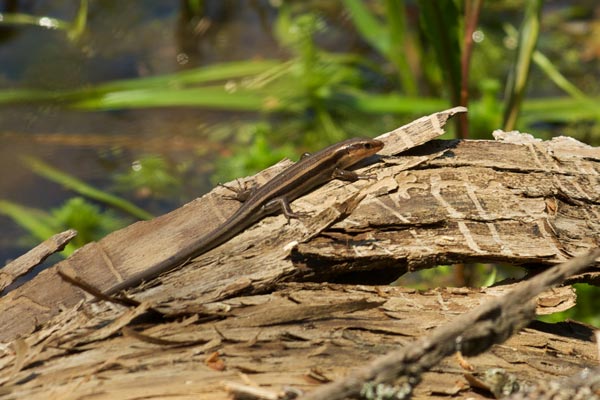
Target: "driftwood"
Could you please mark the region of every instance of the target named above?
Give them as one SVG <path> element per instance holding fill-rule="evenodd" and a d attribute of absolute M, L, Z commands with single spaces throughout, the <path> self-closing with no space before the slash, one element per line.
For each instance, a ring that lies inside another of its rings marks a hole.
<path fill-rule="evenodd" d="M 582 368 L 598 366 L 598 353 L 591 328 L 574 322 L 552 325 L 537 322 L 519 331 L 532 317 L 529 299 L 543 289 L 564 280 L 598 282 L 597 269 L 566 277 L 555 265 L 593 250 L 600 240 L 600 150 L 563 137 L 545 143 L 520 134 L 496 133 L 497 141 L 428 141 L 440 134 L 447 118 L 463 109 L 453 109 L 417 121 L 386 136 L 385 157 L 368 162 L 367 171 L 378 179 L 351 184 L 333 182 L 292 203 L 295 209 L 313 212 L 310 217 L 287 224 L 283 216 L 268 217 L 234 239 L 177 270 L 129 292 L 138 305 L 125 307 L 104 302 L 84 303 L 85 294 L 56 275 L 58 269 L 104 290 L 177 250 L 183 241 L 193 240 L 234 211 L 235 204 L 223 202 L 221 189 L 153 221 L 135 224 L 77 252 L 72 257 L 0 299 L 1 336 L 11 342 L 0 359 L 0 394 L 7 398 L 126 398 L 153 397 L 222 399 L 227 391 L 236 397 L 263 398 L 298 395 L 323 396 L 313 389 L 330 381 L 338 381 L 337 394 L 411 390 L 415 398 L 478 397 L 499 391 L 485 382 L 488 375 L 509 377 L 507 387 L 543 387 L 550 377 L 577 377 Z M 422 293 L 410 289 L 371 285 L 391 281 L 404 272 L 440 264 L 471 261 L 504 262 L 538 270 L 551 267 L 549 281 L 543 273 L 524 283 L 537 290 L 518 289 L 502 298 L 513 287 L 437 289 Z M 415 356 L 418 348 L 442 352 L 424 351 L 402 371 L 387 368 L 378 378 L 355 381 L 350 391 L 340 379 L 377 358 L 398 351 Z M 543 314 L 570 307 L 574 302 L 573 291 L 566 285 L 538 295 L 536 313 Z M 599 256 L 593 252 L 566 265 L 583 267 Z M 284 167 L 284 162 L 253 178 L 260 182 Z M 327 281 L 360 282 L 365 285 L 310 283 Z M 487 301 L 488 312 L 471 319 Z M 447 355 L 462 349 L 464 357 Z M 453 329 L 457 336 L 440 335 Z M 400 157 L 391 157 L 412 147 Z"/>

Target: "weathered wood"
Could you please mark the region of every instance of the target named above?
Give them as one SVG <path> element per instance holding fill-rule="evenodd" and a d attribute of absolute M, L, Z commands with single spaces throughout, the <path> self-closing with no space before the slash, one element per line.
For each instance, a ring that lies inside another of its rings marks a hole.
<path fill-rule="evenodd" d="M 68 306 L 84 296 L 49 273 L 0 299 L 0 320 L 7 338 L 21 328 L 21 337 L 0 348 L 0 398 L 130 398 L 225 399 L 228 391 L 273 398 L 279 393 L 296 390 L 311 391 L 403 346 L 415 355 L 419 342 L 434 330 L 460 325 L 465 354 L 469 348 L 479 351 L 517 327 L 509 316 L 522 316 L 528 302 L 514 295 L 498 298 L 514 287 L 434 289 L 423 293 L 398 287 L 317 283 L 282 283 L 293 280 L 347 279 L 358 271 L 362 282 L 389 280 L 409 269 L 426 268 L 440 263 L 499 260 L 528 267 L 549 267 L 596 247 L 600 240 L 600 150 L 565 137 L 542 142 L 521 134 L 496 132 L 497 141 L 436 141 L 366 167 L 378 179 L 347 185 L 335 181 L 293 203 L 295 210 L 313 212 L 308 218 L 287 223 L 282 216 L 269 217 L 222 246 L 194 260 L 191 264 L 130 292 L 141 304 L 131 308 L 100 302 Z M 552 325 L 536 322 L 490 350 L 464 360 L 453 356 L 436 361 L 442 354 L 433 351 L 422 353 L 434 367 L 420 376 L 412 398 L 489 398 L 484 378 L 498 367 L 521 384 L 542 386 L 553 377 L 570 377 L 598 363 L 597 347 L 593 339 L 593 328 L 573 322 Z M 210 229 L 211 221 L 199 228 L 192 216 L 218 222 L 227 215 L 214 216 L 215 209 L 230 211 L 219 189 L 185 207 L 148 223 L 134 225 L 84 249 L 58 266 L 104 289 L 115 283 L 115 276 L 125 276 L 177 250 L 177 241 L 194 239 L 199 229 Z M 570 307 L 575 302 L 571 287 L 558 287 L 537 297 L 537 315 Z M 470 323 L 466 313 L 492 298 L 496 308 Z M 457 340 L 429 337 L 432 348 L 456 350 Z M 406 142 L 397 148 L 385 145 L 390 155 L 417 142 Z M 592 270 L 576 279 L 597 280 L 597 270 Z M 430 136 L 439 134 L 436 124 L 430 122 Z M 56 314 L 61 296 L 65 294 L 62 313 Z M 105 277 L 96 281 L 85 274 L 90 273 Z M 500 311 L 510 304 L 516 308 L 510 312 Z M 553 284 L 566 278 L 555 274 Z M 519 293 L 533 295 L 533 287 Z M 546 276 L 537 275 L 529 284 Z M 483 389 L 473 387 L 481 380 Z"/>
<path fill-rule="evenodd" d="M 6 340 L 34 330 L 36 325 L 56 314 L 61 308 L 76 305 L 85 294 L 56 275 L 56 268 L 62 268 L 101 290 L 107 290 L 122 279 L 135 275 L 167 258 L 209 232 L 234 212 L 239 203 L 226 197 L 231 194 L 225 189 L 217 188 L 210 193 L 172 212 L 147 222 L 139 222 L 109 235 L 98 242 L 87 245 L 66 260 L 44 271 L 31 281 L 0 299 L 0 340 Z M 266 289 L 294 272 L 294 266 L 288 262 L 282 264 L 293 248 L 293 244 L 311 239 L 327 227 L 351 212 L 363 197 L 365 189 L 375 181 L 360 181 L 355 184 L 333 182 L 307 196 L 302 202 L 296 201 L 293 205 L 311 203 L 310 211 L 314 216 L 287 224 L 285 218 L 268 218 L 226 244 L 206 254 L 202 259 L 231 260 L 214 264 L 205 271 L 209 274 L 194 282 L 186 281 L 191 290 L 203 285 L 206 298 L 222 298 L 252 287 L 254 291 Z M 465 107 L 458 107 L 422 118 L 383 136 L 388 151 L 399 152 L 428 141 L 442 134 L 445 121 L 458 112 L 466 112 Z M 251 179 L 261 184 L 290 164 L 286 160 Z M 251 269 L 247 263 L 239 264 L 239 268 L 232 268 L 237 262 L 236 257 L 247 258 L 262 253 L 261 259 L 255 259 Z M 235 249 L 236 256 L 229 256 L 230 249 Z M 262 265 L 262 259 L 268 259 L 268 265 Z M 168 299 L 171 294 L 163 292 Z"/>
<path fill-rule="evenodd" d="M 397 274 L 438 264 L 477 261 L 488 262 L 492 260 L 514 264 L 556 264 L 595 246 L 600 236 L 600 149 L 581 145 L 565 155 L 555 152 L 554 141 L 519 144 L 478 140 L 467 141 L 440 142 L 424 146 L 423 151 L 431 151 L 429 146 L 443 149 L 444 154 L 408 171 L 396 166 L 385 168 L 378 177 L 378 187 L 370 189 L 377 195 L 367 197 L 354 211 L 352 216 L 331 227 L 335 234 L 328 237 L 324 234 L 315 240 L 298 246 L 297 257 L 308 259 L 307 264 L 340 266 L 340 260 L 347 259 L 353 268 L 373 269 L 390 266 Z M 420 155 L 405 155 L 401 158 L 407 162 Z"/>
<path fill-rule="evenodd" d="M 262 293 L 281 280 L 344 280 L 346 276 L 359 273 L 359 282 L 374 283 L 389 282 L 407 271 L 460 262 L 498 262 L 537 267 L 554 265 L 594 247 L 600 239 L 600 150 L 580 144 L 565 155 L 555 152 L 554 141 L 533 144 L 489 141 L 445 141 L 426 144 L 396 159 L 386 159 L 386 165 L 371 166 L 368 173 L 377 174 L 377 180 L 350 186 L 330 184 L 324 211 L 306 220 L 292 222 L 288 225 L 283 217 L 268 218 L 215 251 L 200 257 L 189 267 L 174 272 L 160 279 L 162 286 L 139 293 L 139 298 L 155 301 L 176 309 L 189 307 L 184 298 L 200 296 L 201 301 L 214 301 L 242 293 Z M 317 210 L 323 199 L 308 195 L 294 203 L 302 211 Z M 322 232 L 309 240 L 298 240 L 306 230 Z M 359 186 L 360 202 L 349 190 Z M 177 302 L 165 303 L 170 297 L 177 297 Z M 325 224 L 314 226 L 309 225 L 326 220 Z"/>
<path fill-rule="evenodd" d="M 9 286 L 19 278 L 25 275 L 51 255 L 57 252 L 62 251 L 65 247 L 77 234 L 76 230 L 71 229 L 54 235 L 50 238 L 41 243 L 26 253 L 6 265 L 0 269 L 0 292 Z"/>
<path fill-rule="evenodd" d="M 343 379 L 322 387 L 303 397 L 302 400 L 340 400 L 357 397 L 367 384 L 387 386 L 399 385 L 395 389 L 405 397 L 413 391 L 422 378 L 423 373 L 439 363 L 441 359 L 456 352 L 469 356 L 476 356 L 490 348 L 492 344 L 501 343 L 526 326 L 535 316 L 535 304 L 533 300 L 537 295 L 553 286 L 561 283 L 569 276 L 577 273 L 591 265 L 600 257 L 600 248 L 596 248 L 588 254 L 573 259 L 559 266 L 550 269 L 527 281 L 521 283 L 503 297 L 489 300 L 477 307 L 457 317 L 449 323 L 439 327 L 423 338 L 411 344 L 389 353 Z"/>
<path fill-rule="evenodd" d="M 196 308 L 170 320 L 146 313 L 146 318 L 136 318 L 148 310 L 148 303 L 129 310 L 100 303 L 82 305 L 66 310 L 49 321 L 38 331 L 4 348 L 0 361 L 0 398 L 13 399 L 81 398 L 110 399 L 121 398 L 226 399 L 226 387 L 251 385 L 276 395 L 287 388 L 309 392 L 326 382 L 338 379 L 399 347 L 412 348 L 415 342 L 436 327 L 450 323 L 490 298 L 496 299 L 502 288 L 487 289 L 441 288 L 423 292 L 404 288 L 304 283 L 280 284 L 275 292 L 267 295 L 243 296 L 200 306 L 196 297 Z M 465 370 L 460 360 L 453 356 L 445 358 L 432 370 L 424 374 L 414 393 L 414 399 L 485 398 L 469 384 L 464 374 L 478 375 L 498 366 L 519 377 L 519 383 L 523 385 L 558 376 L 568 376 L 583 368 L 597 363 L 596 346 L 592 338 L 594 329 L 574 322 L 558 325 L 538 324 L 523 330 L 503 344 L 494 346 L 489 351 L 466 359 L 472 369 Z M 122 329 L 125 321 L 135 334 Z M 169 341 L 171 345 L 154 344 L 161 341 Z"/>

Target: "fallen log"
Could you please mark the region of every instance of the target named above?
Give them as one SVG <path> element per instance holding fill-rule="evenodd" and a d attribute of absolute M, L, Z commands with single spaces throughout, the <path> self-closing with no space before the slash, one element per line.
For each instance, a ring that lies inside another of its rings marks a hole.
<path fill-rule="evenodd" d="M 539 388 L 552 377 L 577 377 L 582 370 L 599 364 L 593 328 L 576 322 L 558 324 L 528 323 L 533 316 L 530 299 L 549 286 L 567 282 L 598 282 L 598 268 L 566 273 L 557 265 L 587 253 L 578 270 L 598 263 L 596 248 L 600 240 L 600 150 L 565 137 L 542 142 L 523 134 L 496 132 L 496 141 L 430 141 L 439 135 L 447 118 L 459 110 L 450 110 L 418 120 L 386 136 L 385 155 L 364 167 L 378 179 L 351 184 L 332 182 L 293 203 L 294 209 L 313 212 L 309 217 L 287 223 L 284 216 L 269 217 L 218 248 L 146 284 L 128 291 L 129 305 L 85 301 L 91 296 L 57 276 L 59 269 L 102 290 L 170 255 L 185 241 L 192 240 L 234 211 L 235 203 L 224 205 L 221 188 L 154 221 L 135 224 L 83 249 L 39 277 L 0 299 L 3 341 L 10 341 L 0 359 L 0 398 L 82 397 L 115 398 L 153 397 L 222 399 L 229 395 L 274 398 L 294 395 L 319 396 L 318 387 L 330 381 L 347 388 L 343 380 L 357 367 L 366 368 L 378 358 L 399 351 L 421 357 L 406 366 L 408 375 L 386 367 L 352 386 L 352 392 L 407 389 L 416 398 L 465 398 L 500 392 L 484 378 L 502 376 L 510 383 L 504 386 Z M 537 272 L 549 269 L 521 284 L 533 285 L 525 289 L 506 285 L 483 289 L 439 288 L 424 292 L 382 285 L 409 271 L 460 262 L 504 262 Z M 536 297 L 536 315 L 570 308 L 576 300 L 570 286 L 559 286 Z M 286 165 L 278 165 L 251 179 L 263 181 Z M 361 285 L 326 283 L 360 281 Z M 453 329 L 459 336 L 439 335 Z"/>

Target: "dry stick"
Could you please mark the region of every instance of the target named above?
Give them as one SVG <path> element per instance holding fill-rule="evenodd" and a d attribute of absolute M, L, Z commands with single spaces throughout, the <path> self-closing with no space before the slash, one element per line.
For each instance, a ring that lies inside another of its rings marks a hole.
<path fill-rule="evenodd" d="M 138 307 L 141 303 L 131 298 L 106 295 L 102 291 L 91 284 L 67 271 L 67 268 L 57 268 L 56 271 L 59 276 L 65 281 L 75 286 L 92 295 L 97 299 L 119 304 L 128 307 Z"/>
<path fill-rule="evenodd" d="M 545 290 L 564 281 L 564 279 L 583 270 L 600 257 L 600 248 L 596 248 L 584 255 L 552 268 L 520 284 L 512 291 L 503 297 L 489 300 L 472 310 L 458 317 L 449 324 L 435 329 L 430 335 L 403 348 L 373 361 L 370 365 L 353 373 L 344 379 L 325 385 L 302 397 L 301 400 L 336 400 L 358 395 L 366 384 L 391 384 L 401 377 L 405 378 L 403 387 L 407 395 L 419 381 L 422 373 L 438 363 L 441 359 L 458 351 L 471 357 L 486 350 L 494 343 L 500 343 L 525 326 L 535 317 L 535 297 Z"/>
<path fill-rule="evenodd" d="M 5 266 L 0 271 L 0 292 L 14 282 L 18 278 L 25 275 L 51 255 L 64 249 L 71 240 L 77 235 L 77 231 L 73 229 L 56 234 L 38 245 L 34 248 Z"/>

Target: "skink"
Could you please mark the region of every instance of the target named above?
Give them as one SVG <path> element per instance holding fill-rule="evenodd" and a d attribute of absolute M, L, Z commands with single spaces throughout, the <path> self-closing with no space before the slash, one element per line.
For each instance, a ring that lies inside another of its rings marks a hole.
<path fill-rule="evenodd" d="M 252 192 L 248 198 L 237 211 L 220 225 L 197 241 L 189 244 L 170 257 L 136 275 L 129 277 L 107 291 L 106 294 L 113 294 L 121 290 L 140 284 L 176 267 L 189 260 L 199 256 L 226 242 L 262 218 L 280 209 L 287 218 L 298 218 L 301 214 L 294 213 L 288 203 L 331 179 L 340 179 L 354 181 L 364 177 L 345 169 L 376 153 L 383 148 L 383 142 L 372 139 L 353 138 L 335 144 L 313 154 L 305 156 L 260 187 Z"/>

